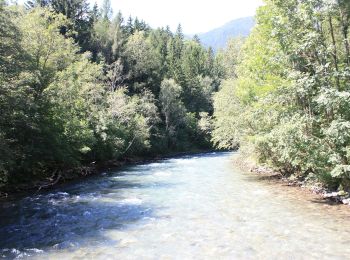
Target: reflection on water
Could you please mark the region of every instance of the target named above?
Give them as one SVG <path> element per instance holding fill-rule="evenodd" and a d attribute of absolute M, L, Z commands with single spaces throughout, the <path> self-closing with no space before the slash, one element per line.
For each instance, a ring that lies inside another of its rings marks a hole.
<path fill-rule="evenodd" d="M 300 195 L 296 195 L 291 189 L 284 189 L 255 180 L 251 175 L 246 175 L 233 169 L 231 165 L 231 153 L 214 153 L 163 160 L 162 162 L 128 167 L 97 178 L 93 178 L 52 191 L 10 202 L 4 203 L 0 206 L 0 255 L 6 258 L 36 258 L 65 259 L 69 258 L 114 259 L 208 259 L 216 258 L 225 259 L 239 258 L 243 259 L 268 258 L 308 259 L 331 258 L 350 258 L 350 214 L 347 209 L 327 206 Z"/>

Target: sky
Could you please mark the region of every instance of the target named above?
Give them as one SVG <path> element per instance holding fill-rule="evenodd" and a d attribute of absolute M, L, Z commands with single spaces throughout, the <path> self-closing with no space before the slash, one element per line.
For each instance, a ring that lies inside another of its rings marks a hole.
<path fill-rule="evenodd" d="M 234 19 L 254 15 L 257 7 L 262 6 L 262 0 L 111 0 L 112 7 L 115 15 L 120 10 L 125 18 L 130 15 L 144 20 L 153 28 L 169 26 L 174 31 L 179 23 L 181 23 L 184 33 L 191 34 L 206 32 L 212 29 L 219 27 L 228 22 Z M 102 0 L 89 0 L 92 4 L 96 2 L 101 6 Z"/>

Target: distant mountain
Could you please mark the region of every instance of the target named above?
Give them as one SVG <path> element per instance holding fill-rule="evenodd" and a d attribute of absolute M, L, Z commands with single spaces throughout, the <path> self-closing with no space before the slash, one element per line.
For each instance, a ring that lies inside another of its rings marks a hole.
<path fill-rule="evenodd" d="M 199 37 L 203 45 L 207 47 L 211 46 L 215 51 L 221 48 L 225 47 L 228 40 L 233 37 L 244 36 L 242 37 L 248 36 L 251 30 L 255 26 L 255 21 L 254 17 L 245 17 L 243 18 L 236 19 L 227 23 L 221 27 L 217 28 L 205 33 L 198 34 Z"/>

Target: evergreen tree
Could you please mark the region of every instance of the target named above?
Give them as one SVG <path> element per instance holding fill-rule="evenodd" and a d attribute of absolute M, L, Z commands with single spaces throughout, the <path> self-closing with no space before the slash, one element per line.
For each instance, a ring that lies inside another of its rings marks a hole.
<path fill-rule="evenodd" d="M 111 1 L 109 0 L 103 0 L 102 6 L 101 9 L 101 15 L 102 19 L 107 20 L 111 20 L 113 13 L 113 11 L 111 5 Z"/>
<path fill-rule="evenodd" d="M 197 42 L 185 40 L 180 25 L 175 35 L 167 28 L 152 29 L 142 20 L 129 18 L 126 25 L 120 12 L 112 21 L 109 16 L 110 2 L 106 1 L 101 13 L 96 3 L 91 11 L 85 0 L 64 1 L 58 0 L 32 2 L 27 4 L 28 10 L 17 6 L 7 7 L 4 1 L 0 0 L 0 107 L 2 114 L 0 121 L 0 186 L 6 186 L 39 181 L 57 181 L 66 178 L 73 172 L 80 172 L 82 167 L 91 163 L 150 153 L 162 153 L 174 150 L 182 151 L 196 147 L 208 147 L 212 109 L 211 100 L 216 72 L 215 58 Z"/>

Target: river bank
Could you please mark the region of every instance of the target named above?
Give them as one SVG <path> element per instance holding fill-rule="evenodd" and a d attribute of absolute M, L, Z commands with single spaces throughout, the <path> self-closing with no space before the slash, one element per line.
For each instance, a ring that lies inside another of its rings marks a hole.
<path fill-rule="evenodd" d="M 317 196 L 321 200 L 331 205 L 338 204 L 343 204 L 350 207 L 350 194 L 346 192 L 327 189 L 322 183 L 312 180 L 303 178 L 303 179 L 297 178 L 293 175 L 289 177 L 284 176 L 279 172 L 275 171 L 267 166 L 259 165 L 247 156 L 244 156 L 238 153 L 233 156 L 233 162 L 234 166 L 241 170 L 245 172 L 249 172 L 257 176 L 258 179 L 262 181 L 272 183 L 276 185 L 280 185 L 291 188 L 294 188 L 303 193 L 308 193 Z"/>
<path fill-rule="evenodd" d="M 176 157 L 190 155 L 200 153 L 205 153 L 212 152 L 215 150 L 205 149 L 193 149 L 189 151 L 173 151 L 162 154 L 150 154 L 150 155 L 126 157 L 116 160 L 111 160 L 98 163 L 92 163 L 81 166 L 81 167 L 69 169 L 61 172 L 56 171 L 48 178 L 25 183 L 19 183 L 2 187 L 0 187 L 0 201 L 5 200 L 9 197 L 14 196 L 28 195 L 42 191 L 53 189 L 71 182 L 79 181 L 87 178 L 99 175 L 104 175 L 106 171 L 115 170 L 125 166 L 149 163 Z"/>

